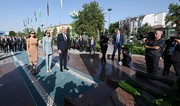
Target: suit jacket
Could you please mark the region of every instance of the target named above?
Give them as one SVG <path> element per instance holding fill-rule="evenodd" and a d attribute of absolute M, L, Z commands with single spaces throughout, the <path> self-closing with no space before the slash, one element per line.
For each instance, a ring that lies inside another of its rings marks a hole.
<path fill-rule="evenodd" d="M 44 50 L 46 54 L 52 54 L 53 52 L 53 48 L 52 37 L 49 37 L 49 38 L 45 36 L 44 38 L 43 36 L 43 42 L 42 40 L 43 48 L 43 52 Z"/>
<path fill-rule="evenodd" d="M 122 46 L 124 45 L 124 35 L 122 34 L 120 34 L 119 43 L 115 42 L 117 41 L 117 35 L 113 36 L 113 39 L 112 44 L 115 45 L 119 46 L 117 45 Z"/>
<path fill-rule="evenodd" d="M 68 34 L 66 34 L 66 38 L 67 36 L 66 41 L 64 38 L 62 33 L 60 33 L 59 35 L 58 33 L 57 40 L 57 46 L 58 50 L 65 51 L 67 51 L 70 47 L 70 38 Z"/>

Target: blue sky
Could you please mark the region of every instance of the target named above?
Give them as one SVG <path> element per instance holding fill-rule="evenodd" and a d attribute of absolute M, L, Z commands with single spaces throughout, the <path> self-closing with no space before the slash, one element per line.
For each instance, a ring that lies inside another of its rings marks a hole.
<path fill-rule="evenodd" d="M 70 16 L 70 12 L 74 10 L 82 10 L 82 6 L 84 3 L 88 3 L 94 0 L 63 0 L 63 7 L 61 10 L 60 5 L 60 0 L 1 0 L 0 5 L 1 3 L 0 10 L 0 30 L 8 31 L 12 30 L 17 31 L 21 31 L 24 29 L 23 20 L 27 19 L 27 17 L 28 17 L 33 20 L 31 24 L 29 24 L 29 27 L 33 27 L 36 29 L 40 24 L 41 23 L 45 24 L 45 28 L 46 26 L 61 24 L 65 24 L 73 22 Z M 163 11 L 168 12 L 168 7 L 170 3 L 178 3 L 180 4 L 179 0 L 95 0 L 99 3 L 100 7 L 102 7 L 105 14 L 106 23 L 105 26 L 107 27 L 109 15 L 107 9 L 112 7 L 110 22 L 116 22 L 119 20 L 124 19 L 128 17 L 138 16 L 139 15 L 152 13 L 156 13 L 163 12 Z M 47 16 L 46 11 L 46 5 L 47 1 L 49 4 L 50 16 Z M 39 17 L 39 8 L 41 8 L 42 14 L 41 20 Z M 38 20 L 37 22 L 35 21 L 34 12 L 35 10 Z"/>

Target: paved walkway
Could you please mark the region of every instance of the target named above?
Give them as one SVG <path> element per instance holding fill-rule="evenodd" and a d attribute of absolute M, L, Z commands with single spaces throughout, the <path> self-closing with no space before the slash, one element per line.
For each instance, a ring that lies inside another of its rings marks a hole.
<path fill-rule="evenodd" d="M 0 87 L 0 105 L 3 106 L 31 106 L 35 105 L 34 102 L 34 101 L 29 92 L 27 88 L 27 86 L 24 81 L 19 71 L 20 67 L 16 67 L 13 61 L 12 57 L 9 53 L 5 54 L 4 53 L 0 53 Z"/>
<path fill-rule="evenodd" d="M 57 52 L 53 53 L 53 57 L 52 72 L 46 72 L 45 61 L 41 51 L 39 58 L 38 64 L 39 63 L 38 69 L 40 74 L 34 76 L 30 74 L 29 68 L 29 64 L 28 57 L 26 52 L 22 52 L 12 53 L 8 55 L 0 54 L 0 59 L 2 60 L 0 64 L 6 64 L 8 60 L 11 64 L 7 66 L 14 64 L 15 69 L 17 69 L 21 75 L 25 83 L 22 83 L 22 85 L 27 85 L 26 93 L 32 96 L 31 100 L 35 100 L 32 102 L 29 103 L 34 103 L 38 105 L 64 105 L 64 98 L 70 98 L 70 101 L 80 106 L 89 105 L 97 106 L 114 105 L 109 95 L 113 92 L 115 88 L 107 84 L 107 80 L 110 78 L 118 81 L 126 79 L 130 76 L 134 75 L 135 71 L 139 69 L 145 71 L 146 67 L 145 63 L 144 56 L 138 55 L 132 55 L 132 62 L 130 68 L 123 66 L 117 65 L 117 58 L 115 61 L 107 60 L 107 64 L 101 64 L 100 58 L 102 53 L 97 53 L 94 55 L 90 55 L 86 52 L 80 52 L 76 50 L 70 50 L 68 58 L 68 65 L 70 70 L 62 72 L 59 71 L 60 67 L 59 66 L 59 57 Z M 161 70 L 162 68 L 162 59 L 160 62 Z M 175 76 L 174 73 L 171 73 L 171 76 Z M 159 74 L 160 75 L 162 71 L 160 71 Z M 18 78 L 21 76 L 17 76 Z M 30 102 L 25 102 L 28 103 Z"/>

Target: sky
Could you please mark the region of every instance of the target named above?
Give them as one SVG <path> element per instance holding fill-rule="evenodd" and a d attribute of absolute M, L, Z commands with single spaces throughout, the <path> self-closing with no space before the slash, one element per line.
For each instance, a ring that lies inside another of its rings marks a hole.
<path fill-rule="evenodd" d="M 27 20 L 28 16 L 29 17 L 30 23 L 27 27 L 32 27 L 36 29 L 40 24 L 44 24 L 45 26 L 43 27 L 47 27 L 51 25 L 65 24 L 69 24 L 73 21 L 71 17 L 70 16 L 70 12 L 75 11 L 73 10 L 78 11 L 83 9 L 82 7 L 84 3 L 89 3 L 92 1 L 96 1 L 98 2 L 100 7 L 103 9 L 103 13 L 105 13 L 105 17 L 106 21 L 105 26 L 107 29 L 108 25 L 109 15 L 108 8 L 112 8 L 112 10 L 110 13 L 110 23 L 116 22 L 120 20 L 122 20 L 128 17 L 132 17 L 141 15 L 146 14 L 164 12 L 168 13 L 168 7 L 170 3 L 176 3 L 180 4 L 180 0 L 63 0 L 63 7 L 61 8 L 60 4 L 60 0 L 1 0 L 0 5 L 0 31 L 12 31 L 10 30 L 17 31 L 15 32 L 21 31 L 25 28 L 23 24 L 23 20 Z M 48 17 L 47 14 L 47 3 L 48 1 L 50 14 Z M 34 11 L 36 12 L 37 20 L 36 22 L 35 20 Z M 39 13 L 40 15 L 39 8 L 41 11 L 41 19 Z M 31 24 L 31 20 L 32 18 L 32 22 Z"/>

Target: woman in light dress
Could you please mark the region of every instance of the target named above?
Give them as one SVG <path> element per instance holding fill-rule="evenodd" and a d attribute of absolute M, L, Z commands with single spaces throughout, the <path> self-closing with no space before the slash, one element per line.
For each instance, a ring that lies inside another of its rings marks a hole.
<path fill-rule="evenodd" d="M 51 72 L 52 71 L 51 68 L 52 59 L 53 49 L 53 42 L 52 38 L 50 34 L 50 31 L 48 30 L 45 31 L 45 37 L 44 35 L 42 43 L 43 45 L 43 50 L 46 60 L 46 62 L 47 72 Z"/>

